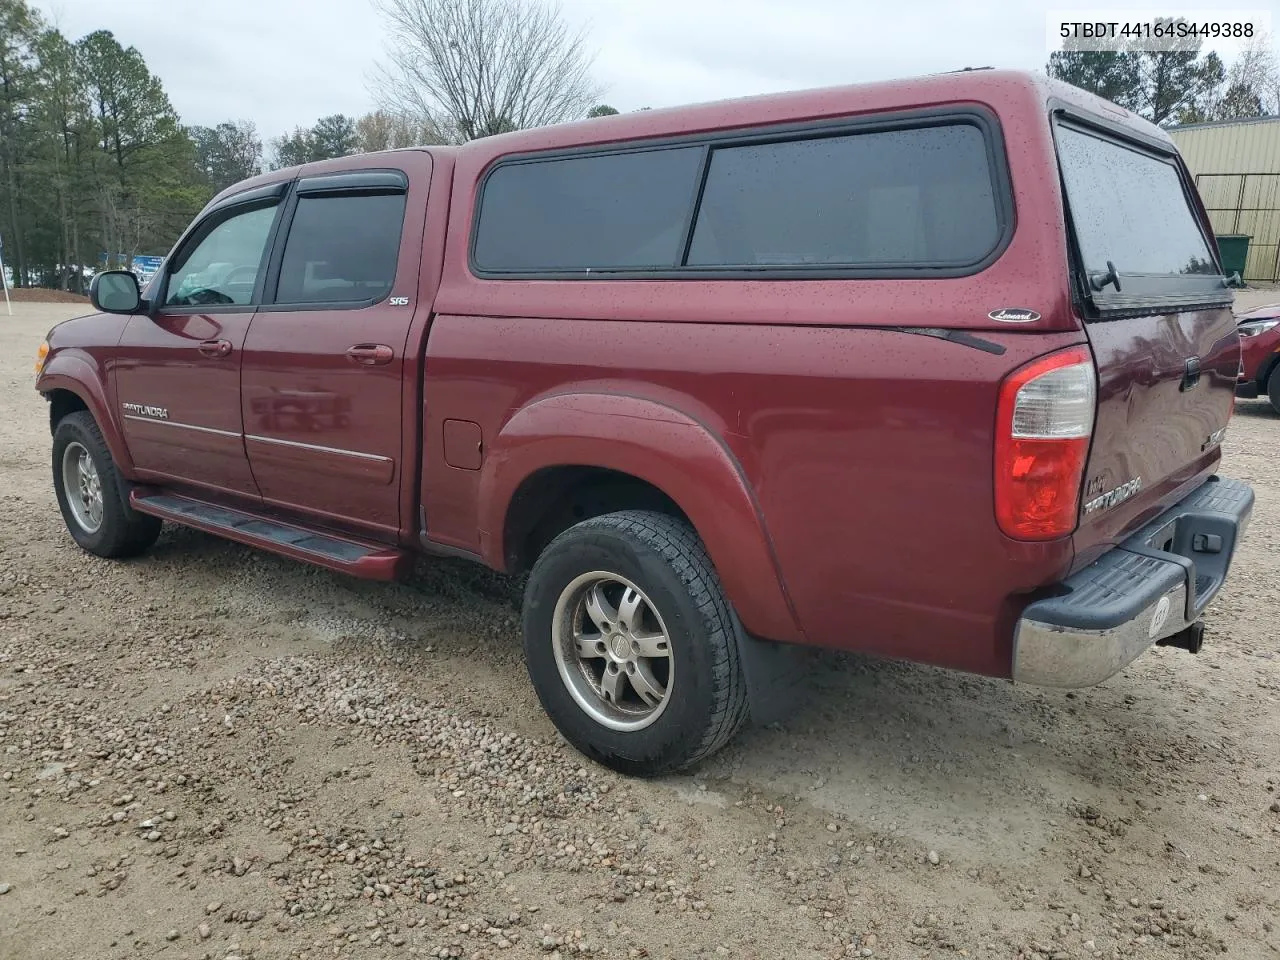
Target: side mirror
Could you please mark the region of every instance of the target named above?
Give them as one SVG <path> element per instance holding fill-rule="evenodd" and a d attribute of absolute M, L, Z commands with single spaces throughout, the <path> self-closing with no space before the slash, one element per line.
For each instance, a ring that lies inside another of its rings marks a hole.
<path fill-rule="evenodd" d="M 128 271 L 116 270 L 96 274 L 90 283 L 90 297 L 94 308 L 102 312 L 121 314 L 133 314 L 140 311 L 142 304 L 141 294 L 136 276 Z"/>

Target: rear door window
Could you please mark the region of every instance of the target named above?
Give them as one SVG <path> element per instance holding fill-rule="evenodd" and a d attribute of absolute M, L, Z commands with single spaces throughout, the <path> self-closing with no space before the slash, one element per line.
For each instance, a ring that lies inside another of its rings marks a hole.
<path fill-rule="evenodd" d="M 1211 293 L 1220 296 L 1224 286 L 1210 244 L 1199 223 L 1175 157 L 1161 155 L 1131 143 L 1066 124 L 1056 126 L 1057 150 L 1077 247 L 1091 298 L 1098 307 L 1152 306 L 1167 300 L 1177 302 Z M 1114 265 L 1115 279 L 1108 277 Z"/>
<path fill-rule="evenodd" d="M 687 262 L 689 266 L 754 267 L 764 266 L 953 267 L 978 263 L 996 247 L 1002 232 L 984 132 L 970 123 L 720 148 L 713 152 Z"/>
<path fill-rule="evenodd" d="M 299 196 L 284 250 L 275 304 L 351 304 L 376 302 L 389 294 L 394 282 L 401 237 L 406 198 L 404 192 L 303 195 Z"/>

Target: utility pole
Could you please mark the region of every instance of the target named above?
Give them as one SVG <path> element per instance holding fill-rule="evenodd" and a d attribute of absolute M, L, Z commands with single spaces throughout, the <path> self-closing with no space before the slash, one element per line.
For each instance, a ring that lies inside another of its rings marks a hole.
<path fill-rule="evenodd" d="M 8 315 L 11 317 L 13 314 L 9 291 L 3 265 L 3 239 L 0 235 L 0 285 L 3 286 Z"/>

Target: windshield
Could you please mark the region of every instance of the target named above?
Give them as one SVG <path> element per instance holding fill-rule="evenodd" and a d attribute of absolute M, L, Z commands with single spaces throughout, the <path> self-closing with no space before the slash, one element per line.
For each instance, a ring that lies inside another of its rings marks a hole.
<path fill-rule="evenodd" d="M 1108 273 L 1112 262 L 1118 276 L 1219 277 L 1214 257 L 1190 205 L 1176 164 L 1172 160 L 1064 124 L 1057 127 L 1058 154 L 1080 255 L 1087 274 Z"/>

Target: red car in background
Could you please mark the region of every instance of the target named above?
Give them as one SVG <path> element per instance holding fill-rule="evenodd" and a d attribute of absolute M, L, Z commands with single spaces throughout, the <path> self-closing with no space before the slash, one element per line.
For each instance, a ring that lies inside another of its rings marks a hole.
<path fill-rule="evenodd" d="M 1238 317 L 1238 329 L 1241 347 L 1241 365 L 1237 388 L 1237 396 L 1245 398 L 1268 397 L 1273 409 L 1280 414 L 1280 302 L 1257 308 Z"/>

